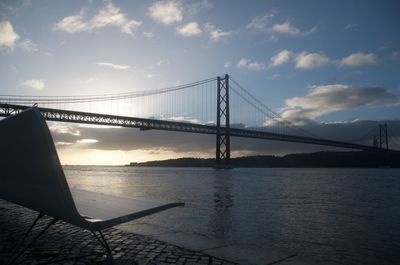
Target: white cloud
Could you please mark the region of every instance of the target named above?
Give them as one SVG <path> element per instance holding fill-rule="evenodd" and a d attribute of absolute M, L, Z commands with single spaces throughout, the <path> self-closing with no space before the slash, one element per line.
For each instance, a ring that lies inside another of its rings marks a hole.
<path fill-rule="evenodd" d="M 94 82 L 99 80 L 100 79 L 96 76 L 93 76 L 86 79 L 80 80 L 79 81 L 80 83 L 85 84 L 90 84 Z"/>
<path fill-rule="evenodd" d="M 175 22 L 179 22 L 182 20 L 183 14 L 182 8 L 180 2 L 171 0 L 163 0 L 153 4 L 153 5 L 149 7 L 149 13 L 152 18 L 156 21 L 164 24 L 167 25 L 171 24 Z"/>
<path fill-rule="evenodd" d="M 280 75 L 278 74 L 274 74 L 272 75 L 267 77 L 268 80 L 274 80 L 280 77 Z"/>
<path fill-rule="evenodd" d="M 348 24 L 342 28 L 344 29 L 342 30 L 350 30 L 355 28 L 358 26 L 355 24 L 350 24 L 352 23 Z"/>
<path fill-rule="evenodd" d="M 273 67 L 281 65 L 289 61 L 293 55 L 293 52 L 292 52 L 288 50 L 282 50 L 282 51 L 278 53 L 274 56 L 271 59 L 270 67 L 271 66 Z"/>
<path fill-rule="evenodd" d="M 51 123 L 49 127 L 51 132 L 53 133 L 62 134 L 66 134 L 74 136 L 80 136 L 80 132 L 77 128 L 77 125 L 71 125 L 73 124 L 68 125 L 64 123 Z"/>
<path fill-rule="evenodd" d="M 210 36 L 210 40 L 215 41 L 215 42 L 218 41 L 222 40 L 224 38 L 228 37 L 232 35 L 232 33 L 233 32 L 223 31 L 212 24 L 211 23 L 207 23 L 205 26 L 205 29 L 209 32 Z"/>
<path fill-rule="evenodd" d="M 259 71 L 265 69 L 266 67 L 265 63 L 261 62 L 253 62 L 249 59 L 245 58 L 243 58 L 239 60 L 237 64 L 237 67 L 242 69 L 246 69 L 254 71 Z"/>
<path fill-rule="evenodd" d="M 229 68 L 231 66 L 231 62 L 229 61 L 228 61 L 224 63 L 224 68 Z"/>
<path fill-rule="evenodd" d="M 148 78 L 155 78 L 161 76 L 158 74 L 146 74 L 145 77 Z"/>
<path fill-rule="evenodd" d="M 45 84 L 43 80 L 39 79 L 29 79 L 31 80 L 26 80 L 21 83 L 21 85 L 32 88 L 38 90 L 42 90 L 45 86 Z"/>
<path fill-rule="evenodd" d="M 13 49 L 17 40 L 19 39 L 19 35 L 15 32 L 14 31 L 13 27 L 10 21 L 0 21 L 0 47 L 3 46 L 5 46 L 11 49 Z"/>
<path fill-rule="evenodd" d="M 313 53 L 301 52 L 295 56 L 295 63 L 296 61 L 295 67 L 299 69 L 309 69 L 319 67 L 327 64 L 331 61 L 330 60 L 327 56 L 322 53 Z"/>
<path fill-rule="evenodd" d="M 202 31 L 199 26 L 197 22 L 190 22 L 185 25 L 177 28 L 176 29 L 177 33 L 183 36 L 194 36 L 200 34 Z"/>
<path fill-rule="evenodd" d="M 74 143 L 68 142 L 58 141 L 60 142 L 55 142 L 55 146 L 59 148 L 60 148 L 72 145 Z"/>
<path fill-rule="evenodd" d="M 326 114 L 342 110 L 351 109 L 362 107 L 371 107 L 398 104 L 400 101 L 399 97 L 384 88 L 376 87 L 365 87 L 357 88 L 346 85 L 338 84 L 333 84 L 331 85 L 315 86 L 310 90 L 308 94 L 302 97 L 296 97 L 290 98 L 285 101 L 286 105 L 281 112 L 282 117 L 295 123 L 302 124 Z"/>
<path fill-rule="evenodd" d="M 101 28 L 105 27 L 110 26 L 118 27 L 122 33 L 131 34 L 140 26 L 142 22 L 134 20 L 129 20 L 124 14 L 120 12 L 121 10 L 110 2 L 105 6 L 93 17 L 88 21 L 84 21 L 84 10 L 82 9 L 78 14 L 71 16 L 66 17 L 62 19 L 62 20 L 55 24 L 54 29 L 55 30 L 63 31 L 71 33 L 80 32 L 89 32 L 97 28 Z"/>
<path fill-rule="evenodd" d="M 271 19 L 275 17 L 275 14 L 271 12 L 272 13 L 268 13 L 262 16 L 258 16 L 252 19 L 250 23 L 246 26 L 247 29 L 262 30 L 266 30 L 269 23 Z"/>
<path fill-rule="evenodd" d="M 93 144 L 98 142 L 98 140 L 94 139 L 80 139 L 82 140 L 77 140 L 76 143 L 81 144 Z"/>
<path fill-rule="evenodd" d="M 92 30 L 91 29 L 90 23 L 84 22 L 83 18 L 84 12 L 82 9 L 77 15 L 69 16 L 62 19 L 62 20 L 55 24 L 54 29 L 54 30 L 58 30 L 67 32 L 72 33 L 79 32 L 88 31 Z"/>
<path fill-rule="evenodd" d="M 154 33 L 152 32 L 147 32 L 143 31 L 142 34 L 143 32 L 144 37 L 149 38 L 150 38 L 154 37 Z"/>
<path fill-rule="evenodd" d="M 97 62 L 96 65 L 101 66 L 109 67 L 114 69 L 121 70 L 125 70 L 131 67 L 128 65 L 121 65 L 105 62 Z"/>
<path fill-rule="evenodd" d="M 161 60 L 157 61 L 155 65 L 157 66 L 168 65 L 171 63 L 170 60 L 166 59 L 165 60 Z"/>
<path fill-rule="evenodd" d="M 120 28 L 121 32 L 128 34 L 132 34 L 141 23 L 142 22 L 127 19 L 125 15 L 120 12 L 120 8 L 116 7 L 110 2 L 107 6 L 100 10 L 98 14 L 93 17 L 91 21 L 91 26 L 94 28 L 100 28 L 108 26 L 115 26 Z"/>
<path fill-rule="evenodd" d="M 285 35 L 298 36 L 303 36 L 308 35 L 316 31 L 317 29 L 317 27 L 316 26 L 311 29 L 307 31 L 302 31 L 293 25 L 289 22 L 283 22 L 285 23 L 278 24 L 274 24 L 270 29 L 271 32 L 273 33 Z"/>
<path fill-rule="evenodd" d="M 340 60 L 339 65 L 345 67 L 356 67 L 372 65 L 377 63 L 377 57 L 375 54 L 371 53 L 354 53 Z"/>
<path fill-rule="evenodd" d="M 17 45 L 19 47 L 31 53 L 38 51 L 38 44 L 34 43 L 32 40 L 28 39 L 24 39 L 24 40 L 18 42 Z"/>

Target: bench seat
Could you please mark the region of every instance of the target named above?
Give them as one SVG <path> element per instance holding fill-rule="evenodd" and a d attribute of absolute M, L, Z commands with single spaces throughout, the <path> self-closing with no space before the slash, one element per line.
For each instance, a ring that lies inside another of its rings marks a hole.
<path fill-rule="evenodd" d="M 130 198 L 117 196 L 101 193 L 78 189 L 70 188 L 71 192 L 76 208 L 80 215 L 93 224 L 97 228 L 94 230 L 99 230 L 152 214 L 174 207 L 183 206 L 183 203 L 174 203 L 163 201 L 155 201 L 140 197 Z"/>

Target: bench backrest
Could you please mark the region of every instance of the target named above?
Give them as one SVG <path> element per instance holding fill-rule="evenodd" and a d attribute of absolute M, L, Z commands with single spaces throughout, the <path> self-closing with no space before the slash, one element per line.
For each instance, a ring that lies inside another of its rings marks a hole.
<path fill-rule="evenodd" d="M 81 218 L 77 212 L 56 151 L 53 140 L 47 125 L 38 108 L 33 107 L 13 116 L 4 119 L 0 121 L 0 197 L 7 200 L 57 218 L 63 220 L 73 223 L 79 222 Z"/>

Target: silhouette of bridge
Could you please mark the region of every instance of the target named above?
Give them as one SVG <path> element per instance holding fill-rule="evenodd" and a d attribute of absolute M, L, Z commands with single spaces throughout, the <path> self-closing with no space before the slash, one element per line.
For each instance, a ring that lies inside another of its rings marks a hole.
<path fill-rule="evenodd" d="M 216 135 L 216 164 L 221 167 L 228 166 L 230 162 L 230 137 L 242 137 L 301 143 L 345 148 L 376 152 L 393 152 L 389 148 L 389 137 L 387 125 L 379 125 L 379 139 L 374 136 L 375 145 L 368 145 L 327 139 L 319 137 L 292 123 L 273 111 L 234 80 L 227 75 L 220 77 L 212 78 L 193 83 L 166 88 L 128 93 L 74 96 L 44 96 L 40 97 L 28 96 L 0 95 L 0 116 L 7 116 L 16 114 L 33 105 L 38 105 L 45 119 L 51 121 L 93 124 L 137 128 L 144 130 L 163 130 Z M 372 135 L 366 135 L 372 141 Z M 106 111 L 107 106 L 111 109 Z"/>

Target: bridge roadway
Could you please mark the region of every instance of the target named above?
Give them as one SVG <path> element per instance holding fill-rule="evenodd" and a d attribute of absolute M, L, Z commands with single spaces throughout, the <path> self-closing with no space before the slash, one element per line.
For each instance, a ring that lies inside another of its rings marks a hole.
<path fill-rule="evenodd" d="M 217 126 L 211 125 L 205 125 L 182 122 L 163 120 L 148 119 L 131 117 L 82 112 L 47 108 L 39 108 L 42 114 L 46 120 L 77 123 L 104 125 L 137 128 L 144 130 L 162 130 L 194 133 L 207 134 L 217 134 Z M 331 140 L 291 135 L 244 129 L 230 128 L 229 131 L 230 136 L 249 138 L 265 139 L 272 140 L 329 146 L 368 151 L 383 151 L 381 149 L 370 146 L 363 145 Z M 0 103 L 0 116 L 4 117 L 16 114 L 28 108 L 28 106 Z M 220 130 L 223 135 L 226 131 L 226 128 L 221 126 Z"/>

